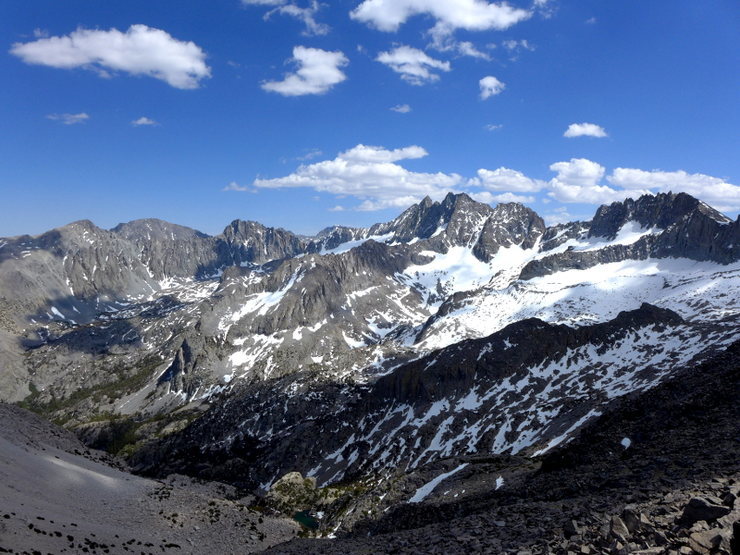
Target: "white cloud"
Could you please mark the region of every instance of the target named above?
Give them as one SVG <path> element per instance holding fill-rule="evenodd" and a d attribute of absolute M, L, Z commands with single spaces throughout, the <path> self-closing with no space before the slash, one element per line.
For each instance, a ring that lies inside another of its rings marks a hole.
<path fill-rule="evenodd" d="M 513 61 L 517 60 L 521 51 L 533 51 L 537 48 L 525 39 L 521 40 L 507 40 L 502 43 L 504 47 L 510 54 L 510 59 Z"/>
<path fill-rule="evenodd" d="M 482 0 L 365 0 L 349 14 L 354 19 L 370 25 L 382 31 L 394 32 L 411 17 L 419 15 L 428 15 L 434 18 L 438 29 L 443 28 L 448 30 L 463 29 L 470 31 L 503 30 L 531 16 L 529 11 L 512 7 L 505 3 L 492 3 Z"/>
<path fill-rule="evenodd" d="M 139 24 L 131 26 L 125 33 L 115 29 L 105 30 L 91 30 L 80 28 L 68 35 L 42 38 L 32 42 L 13 44 L 10 52 L 27 63 L 65 69 L 81 68 L 95 70 L 101 77 L 109 77 L 111 72 L 124 72 L 133 75 L 146 75 L 166 82 L 175 88 L 186 89 L 197 88 L 201 80 L 210 76 L 210 69 L 205 62 L 206 55 L 202 49 L 192 42 L 179 41 L 164 31 Z"/>
<path fill-rule="evenodd" d="M 576 123 L 570 124 L 566 131 L 564 132 L 563 136 L 569 138 L 587 136 L 599 138 L 603 138 L 608 136 L 605 130 L 601 126 L 591 123 L 587 123 Z"/>
<path fill-rule="evenodd" d="M 49 120 L 59 121 L 66 125 L 71 125 L 75 124 L 82 123 L 89 119 L 91 117 L 86 113 L 71 114 L 69 113 L 65 113 L 61 114 L 51 114 L 46 116 Z"/>
<path fill-rule="evenodd" d="M 481 99 L 485 100 L 492 96 L 499 94 L 505 89 L 505 84 L 493 76 L 486 76 L 479 81 Z"/>
<path fill-rule="evenodd" d="M 548 19 L 554 14 L 555 10 L 550 0 L 534 0 L 534 7 L 543 18 Z"/>
<path fill-rule="evenodd" d="M 526 50 L 533 51 L 537 48 L 525 39 L 519 40 L 515 40 L 507 40 L 503 42 L 503 46 L 509 51 Z"/>
<path fill-rule="evenodd" d="M 441 52 L 454 52 L 460 56 L 467 56 L 488 61 L 492 59 L 490 55 L 480 50 L 470 41 L 456 41 L 448 31 L 448 30 L 435 27 L 429 33 L 432 38 L 432 42 L 427 46 Z"/>
<path fill-rule="evenodd" d="M 268 13 L 265 17 L 268 17 L 274 13 L 291 16 L 301 21 L 305 26 L 304 35 L 310 36 L 314 35 L 319 36 L 328 34 L 331 28 L 327 25 L 316 21 L 315 16 L 321 6 L 317 0 L 312 0 L 307 7 L 302 8 L 292 3 L 278 7 Z"/>
<path fill-rule="evenodd" d="M 372 200 L 369 199 L 364 201 L 353 209 L 359 211 L 375 211 L 390 208 L 406 208 L 409 206 L 420 202 L 423 197 L 410 195 L 408 196 L 401 196 L 388 199 Z M 436 200 L 440 200 L 444 195 L 440 190 L 428 195 Z"/>
<path fill-rule="evenodd" d="M 567 210 L 565 206 L 556 208 L 552 213 L 543 214 L 542 216 L 547 226 L 551 226 L 563 223 L 567 223 L 573 220 L 573 218 Z"/>
<path fill-rule="evenodd" d="M 404 114 L 408 113 L 412 111 L 412 108 L 407 104 L 400 104 L 390 108 L 390 110 L 398 113 L 402 113 Z"/>
<path fill-rule="evenodd" d="M 494 131 L 503 128 L 503 124 L 487 124 L 483 126 L 486 131 Z"/>
<path fill-rule="evenodd" d="M 608 177 L 604 166 L 585 158 L 573 158 L 568 161 L 555 162 L 548 168 L 557 174 L 547 182 L 529 177 L 519 171 L 503 167 L 494 170 L 480 169 L 475 177 L 466 182 L 469 187 L 488 189 L 490 191 L 501 191 L 505 194 L 547 192 L 547 197 L 540 200 L 545 203 L 548 198 L 564 203 L 583 204 L 604 204 L 661 192 L 685 192 L 709 204 L 719 210 L 730 212 L 740 211 L 740 187 L 720 178 L 698 173 L 690 174 L 682 170 L 670 172 L 656 170 L 650 171 L 631 168 L 616 168 Z M 563 221 L 569 217 L 554 213 L 546 216 L 548 223 Z M 554 212 L 566 210 L 561 207 Z"/>
<path fill-rule="evenodd" d="M 623 200 L 628 197 L 636 198 L 644 194 L 651 194 L 647 189 L 614 189 L 605 185 L 599 185 L 605 173 L 605 168 L 599 164 L 586 159 L 574 158 L 567 162 L 558 162 L 551 165 L 549 169 L 558 173 L 549 183 L 550 196 L 562 202 L 569 203 L 577 203 L 600 204 Z"/>
<path fill-rule="evenodd" d="M 540 180 L 530 178 L 518 171 L 503 167 L 494 170 L 480 169 L 477 172 L 477 178 L 472 179 L 470 183 L 494 191 L 525 192 L 535 192 L 539 191 L 545 187 L 546 183 Z"/>
<path fill-rule="evenodd" d="M 423 148 L 416 145 L 406 147 L 392 150 L 388 150 L 382 147 L 372 146 L 368 146 L 360 144 L 353 148 L 338 155 L 344 160 L 357 163 L 391 163 L 406 159 L 417 159 L 422 158 L 428 155 L 427 151 Z"/>
<path fill-rule="evenodd" d="M 401 78 L 413 85 L 422 85 L 426 83 L 435 81 L 439 79 L 439 75 L 431 71 L 435 69 L 447 72 L 451 69 L 450 63 L 438 60 L 429 56 L 421 50 L 404 45 L 396 47 L 393 51 L 381 52 L 375 60 L 388 66 L 394 71 L 400 74 Z"/>
<path fill-rule="evenodd" d="M 569 184 L 580 186 L 591 186 L 597 184 L 603 177 L 605 173 L 605 168 L 599 164 L 590 160 L 581 158 L 573 158 L 569 161 L 558 162 L 551 165 L 549 170 L 557 172 L 556 179 Z"/>
<path fill-rule="evenodd" d="M 247 186 L 243 186 L 234 181 L 232 181 L 226 186 L 221 191 L 226 191 L 247 192 L 254 193 L 257 191 L 252 188 Z"/>
<path fill-rule="evenodd" d="M 501 203 L 509 203 L 513 202 L 520 203 L 531 203 L 535 201 L 535 197 L 533 196 L 519 195 L 509 192 L 498 194 L 493 194 L 487 191 L 470 193 L 470 196 L 476 201 L 490 204 Z"/>
<path fill-rule="evenodd" d="M 307 161 L 318 157 L 322 155 L 324 153 L 319 149 L 311 149 L 303 155 L 296 158 L 297 160 L 302 161 Z"/>
<path fill-rule="evenodd" d="M 277 93 L 286 96 L 296 96 L 312 94 L 323 94 L 330 90 L 333 86 L 345 80 L 346 76 L 339 68 L 347 65 L 349 61 L 341 51 L 328 51 L 300 46 L 296 46 L 293 50 L 293 58 L 290 60 L 298 66 L 294 73 L 287 74 L 282 81 L 275 81 L 263 82 L 261 86 L 264 90 Z"/>
<path fill-rule="evenodd" d="M 159 124 L 156 121 L 144 116 L 141 117 L 133 121 L 132 120 L 131 125 L 136 126 L 154 126 Z"/>
<path fill-rule="evenodd" d="M 378 146 L 360 145 L 341 153 L 334 159 L 301 166 L 293 173 L 285 177 L 270 179 L 256 179 L 253 184 L 256 188 L 284 188 L 303 187 L 338 195 L 350 195 L 363 202 L 354 209 L 367 211 L 393 207 L 404 207 L 419 201 L 426 195 L 436 198 L 441 198 L 462 183 L 462 177 L 456 174 L 412 172 L 396 163 L 403 160 L 417 159 L 427 156 L 426 150 L 416 145 L 391 150 Z"/>
<path fill-rule="evenodd" d="M 607 179 L 611 184 L 626 188 L 643 187 L 661 192 L 684 192 L 702 200 L 720 210 L 731 212 L 740 211 L 740 186 L 731 184 L 720 178 L 699 173 L 691 174 L 681 170 L 670 172 L 654 170 L 650 171 L 628 168 L 616 168 Z"/>
<path fill-rule="evenodd" d="M 490 55 L 477 49 L 471 42 L 467 41 L 456 42 L 456 50 L 460 55 L 472 57 L 490 61 L 491 59 Z"/>
<path fill-rule="evenodd" d="M 265 21 L 275 14 L 285 15 L 296 18 L 305 25 L 305 29 L 302 34 L 309 36 L 317 35 L 315 36 L 326 35 L 331 28 L 327 25 L 316 21 L 315 16 L 323 5 L 316 0 L 308 0 L 306 7 L 300 7 L 296 2 L 285 0 L 242 0 L 243 5 L 249 5 L 267 7 L 273 8 L 264 15 Z"/>

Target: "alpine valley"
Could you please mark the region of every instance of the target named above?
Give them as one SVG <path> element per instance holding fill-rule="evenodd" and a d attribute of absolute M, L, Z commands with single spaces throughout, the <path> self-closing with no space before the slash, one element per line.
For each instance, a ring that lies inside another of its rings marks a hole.
<path fill-rule="evenodd" d="M 2 499 L 26 498 L 26 503 L 0 508 L 0 551 L 101 552 L 243 552 L 270 549 L 276 553 L 731 553 L 740 543 L 740 224 L 686 193 L 649 195 L 599 207 L 591 220 L 549 226 L 532 210 L 516 202 L 491 206 L 452 192 L 439 203 L 426 198 L 391 221 L 366 228 L 330 227 L 311 238 L 237 219 L 216 237 L 159 220 L 136 220 L 105 231 L 84 220 L 39 235 L 0 239 L 0 396 L 3 422 Z M 53 509 L 54 488 L 25 486 L 31 467 L 57 481 L 77 475 L 87 493 L 86 514 L 74 525 Z M 137 530 L 110 524 L 116 503 L 131 508 L 140 497 L 151 514 Z"/>

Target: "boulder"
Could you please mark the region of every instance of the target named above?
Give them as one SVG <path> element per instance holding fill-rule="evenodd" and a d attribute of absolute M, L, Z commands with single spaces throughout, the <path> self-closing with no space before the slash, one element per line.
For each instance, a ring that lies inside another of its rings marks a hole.
<path fill-rule="evenodd" d="M 710 497 L 693 497 L 686 506 L 679 521 L 683 526 L 688 527 L 699 521 L 708 521 L 715 520 L 729 513 L 731 509 L 722 504 L 721 500 Z"/>
<path fill-rule="evenodd" d="M 610 534 L 621 542 L 626 544 L 626 540 L 630 537 L 630 532 L 627 527 L 623 520 L 618 516 L 612 516 L 610 523 Z"/>
<path fill-rule="evenodd" d="M 713 549 L 717 548 L 721 544 L 723 537 L 720 529 L 705 530 L 707 531 L 693 533 L 689 538 L 689 545 L 695 552 L 703 554 L 709 554 Z"/>

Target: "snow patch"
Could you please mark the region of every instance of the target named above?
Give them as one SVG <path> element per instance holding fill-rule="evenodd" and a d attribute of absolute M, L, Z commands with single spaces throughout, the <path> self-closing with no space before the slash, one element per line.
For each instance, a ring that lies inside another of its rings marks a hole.
<path fill-rule="evenodd" d="M 415 493 L 408 501 L 408 503 L 420 503 L 443 481 L 466 467 L 469 463 L 463 463 L 451 471 L 441 474 L 426 484 L 417 489 Z"/>

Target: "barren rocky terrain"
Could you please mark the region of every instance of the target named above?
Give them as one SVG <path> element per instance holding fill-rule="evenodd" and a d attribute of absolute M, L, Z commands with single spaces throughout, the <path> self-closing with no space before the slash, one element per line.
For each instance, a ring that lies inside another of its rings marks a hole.
<path fill-rule="evenodd" d="M 0 403 L 0 553 L 237 553 L 256 552 L 295 536 L 301 530 L 293 520 L 266 515 L 253 509 L 254 499 L 230 486 L 174 475 L 164 480 L 152 480 L 131 475 L 122 462 L 100 452 L 88 449 L 73 435 L 20 408 Z"/>

